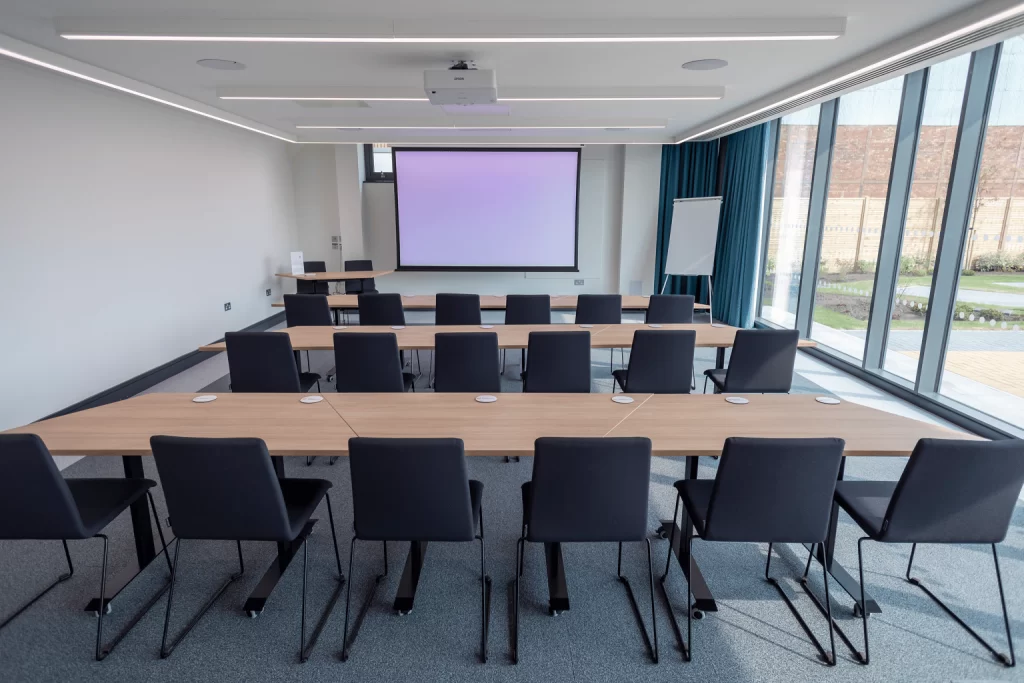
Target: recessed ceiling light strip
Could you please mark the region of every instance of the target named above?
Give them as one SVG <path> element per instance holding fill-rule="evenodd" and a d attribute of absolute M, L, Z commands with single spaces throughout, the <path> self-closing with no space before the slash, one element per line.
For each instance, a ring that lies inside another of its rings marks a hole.
<path fill-rule="evenodd" d="M 709 136 L 717 131 L 730 132 L 761 122 L 759 116 L 772 111 L 774 119 L 775 110 L 783 108 L 792 103 L 796 103 L 813 96 L 841 90 L 843 84 L 863 81 L 865 76 L 876 71 L 883 71 L 887 66 L 900 63 L 915 55 L 919 56 L 947 43 L 953 43 L 971 34 L 983 31 L 999 23 L 1019 19 L 1024 12 L 1024 3 L 1018 3 L 1010 8 L 969 24 L 840 76 L 731 119 L 723 123 L 715 125 L 676 140 L 677 144 Z M 913 67 L 911 63 L 902 65 L 904 68 Z"/>
<path fill-rule="evenodd" d="M 253 132 L 287 142 L 295 142 L 295 140 L 196 109 L 151 95 L 70 69 L 17 52 L 0 47 L 0 55 L 4 56 L 66 75 L 165 105 Z"/>
<path fill-rule="evenodd" d="M 358 43 L 381 44 L 470 44 L 591 43 L 650 43 L 804 41 L 832 40 L 840 37 L 841 33 L 754 35 L 649 35 L 617 36 L 613 35 L 595 36 L 413 36 L 312 36 L 294 35 L 290 36 L 260 35 L 177 35 L 62 32 L 61 37 L 69 40 L 90 41 L 179 42 L 242 42 L 265 43 Z"/>
<path fill-rule="evenodd" d="M 345 125 L 297 125 L 296 129 L 343 130 L 604 130 L 617 128 L 622 129 L 664 129 L 666 125 L 603 125 L 599 126 L 587 125 L 510 125 L 474 126 L 453 124 L 449 125 L 400 125 L 392 126 L 349 124 Z"/>

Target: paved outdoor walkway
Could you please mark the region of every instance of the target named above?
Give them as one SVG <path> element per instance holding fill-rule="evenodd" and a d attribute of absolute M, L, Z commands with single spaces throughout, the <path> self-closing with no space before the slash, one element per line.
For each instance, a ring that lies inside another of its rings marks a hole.
<path fill-rule="evenodd" d="M 1013 293 L 993 292 L 965 289 L 957 289 L 957 301 L 973 303 L 1002 308 L 1024 308 L 1024 293 L 1019 294 Z M 930 286 L 913 285 L 906 287 L 906 295 L 927 298 L 930 294 Z"/>

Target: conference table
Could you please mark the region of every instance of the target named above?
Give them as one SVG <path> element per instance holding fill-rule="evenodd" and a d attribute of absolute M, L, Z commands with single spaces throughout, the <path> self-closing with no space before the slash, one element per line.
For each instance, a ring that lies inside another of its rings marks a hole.
<path fill-rule="evenodd" d="M 457 332 L 492 332 L 497 334 L 499 349 L 522 349 L 528 347 L 529 333 L 534 332 L 590 331 L 592 348 L 630 348 L 636 330 L 693 330 L 696 334 L 695 344 L 699 348 L 716 348 L 716 368 L 724 368 L 725 350 L 732 347 L 738 328 L 719 324 L 673 324 L 651 325 L 639 323 L 585 325 L 571 324 L 528 325 L 468 325 L 448 326 L 426 325 L 386 326 L 299 326 L 281 329 L 280 333 L 288 334 L 294 351 L 334 351 L 334 334 L 338 332 L 367 333 L 390 332 L 396 334 L 399 350 L 433 350 L 435 334 Z M 219 341 L 199 347 L 199 351 L 218 352 L 227 350 L 225 342 Z M 806 339 L 799 339 L 798 346 L 806 348 L 816 346 L 816 342 Z"/>
<path fill-rule="evenodd" d="M 277 273 L 276 277 L 289 278 L 299 280 L 328 282 L 359 279 L 370 279 L 384 276 L 395 272 L 392 270 L 375 270 L 371 271 L 335 271 L 311 273 L 302 273 L 298 274 L 288 273 Z"/>
<path fill-rule="evenodd" d="M 402 295 L 402 302 L 404 310 L 436 310 L 436 295 Z M 336 294 L 328 296 L 328 306 L 333 309 L 358 310 L 358 294 Z M 622 311 L 647 311 L 651 297 L 638 295 L 622 295 Z M 551 295 L 551 310 L 576 310 L 578 295 Z M 506 310 L 506 295 L 480 295 L 480 306 L 482 310 Z M 694 311 L 705 311 L 710 309 L 709 305 L 701 303 L 694 303 Z M 274 302 L 272 307 L 284 307 L 284 302 Z"/>
<path fill-rule="evenodd" d="M 370 394 L 323 394 L 324 400 L 311 405 L 299 402 L 306 394 L 220 394 L 210 403 L 193 403 L 194 394 L 153 393 L 34 423 L 4 433 L 37 433 L 54 455 L 121 456 L 126 477 L 144 478 L 142 456 L 151 454 L 149 436 L 160 434 L 195 437 L 258 437 L 265 441 L 279 476 L 284 476 L 284 456 L 345 456 L 349 437 L 453 437 L 463 439 L 467 456 L 532 456 L 535 439 L 544 436 L 600 437 L 611 436 L 645 436 L 651 439 L 654 456 L 687 456 L 686 477 L 696 479 L 698 457 L 719 455 L 727 437 L 838 437 L 846 440 L 845 456 L 909 456 L 919 438 L 978 438 L 971 435 L 844 401 L 835 405 L 819 404 L 813 395 L 787 394 L 748 395 L 748 404 L 732 405 L 721 395 L 628 395 L 634 402 L 620 405 L 608 394 L 499 394 L 495 403 L 476 403 L 474 394 L 420 393 Z M 136 551 L 135 564 L 111 581 L 111 601 L 157 554 L 150 515 L 144 499 L 130 507 Z M 673 550 L 682 570 L 690 576 L 696 610 L 717 611 L 717 604 L 695 561 L 688 554 L 688 538 L 693 531 L 675 526 Z M 244 605 L 245 612 L 259 614 L 300 545 L 279 543 L 278 555 Z M 545 544 L 550 611 L 569 610 L 569 597 L 560 544 Z M 411 610 L 428 544 L 412 543 L 394 603 L 396 610 Z M 859 585 L 834 558 L 836 519 L 834 514 L 827 542 L 818 546 L 818 558 L 849 594 L 859 600 Z M 868 612 L 880 612 L 877 602 L 867 599 Z M 100 603 L 95 597 L 85 609 L 95 611 Z M 515 516 L 518 526 L 520 511 L 502 511 Z"/>

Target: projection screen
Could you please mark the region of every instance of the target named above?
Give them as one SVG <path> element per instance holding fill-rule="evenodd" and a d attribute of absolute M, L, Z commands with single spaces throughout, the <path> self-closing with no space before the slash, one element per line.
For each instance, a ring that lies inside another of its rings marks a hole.
<path fill-rule="evenodd" d="M 397 270 L 480 271 L 577 271 L 578 205 L 580 149 L 394 148 L 393 153 L 395 178 Z"/>

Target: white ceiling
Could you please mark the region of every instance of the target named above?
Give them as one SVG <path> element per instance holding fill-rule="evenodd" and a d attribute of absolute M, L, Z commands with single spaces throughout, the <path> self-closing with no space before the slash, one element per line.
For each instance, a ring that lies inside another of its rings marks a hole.
<path fill-rule="evenodd" d="M 713 2 L 590 0 L 518 0 L 499 3 L 464 0 L 418 0 L 288 0 L 147 0 L 0 0 L 0 33 L 249 119 L 305 141 L 432 141 L 456 139 L 478 141 L 660 142 L 833 67 L 977 3 L 967 0 L 775 0 L 720 0 Z M 56 35 L 56 19 L 136 19 L 154 22 L 176 19 L 208 21 L 274 19 L 334 22 L 357 19 L 494 20 L 652 19 L 747 20 L 765 18 L 770 9 L 772 19 L 847 18 L 846 33 L 836 40 L 779 42 L 460 44 L 354 44 L 115 42 L 68 41 Z M 446 68 L 455 59 L 470 59 L 497 72 L 499 98 L 504 90 L 724 86 L 725 98 L 715 101 L 554 102 L 510 103 L 507 115 L 473 117 L 473 126 L 541 122 L 545 125 L 608 125 L 663 122 L 666 129 L 606 130 L 482 131 L 298 130 L 295 125 L 448 125 L 463 120 L 427 103 L 405 102 L 331 103 L 220 100 L 217 88 L 250 87 L 399 88 L 422 94 L 423 69 Z M 730 66 L 716 71 L 694 72 L 681 69 L 683 62 L 706 58 L 726 59 Z M 195 61 L 206 58 L 234 60 L 248 65 L 244 71 L 216 71 L 198 67 Z"/>

